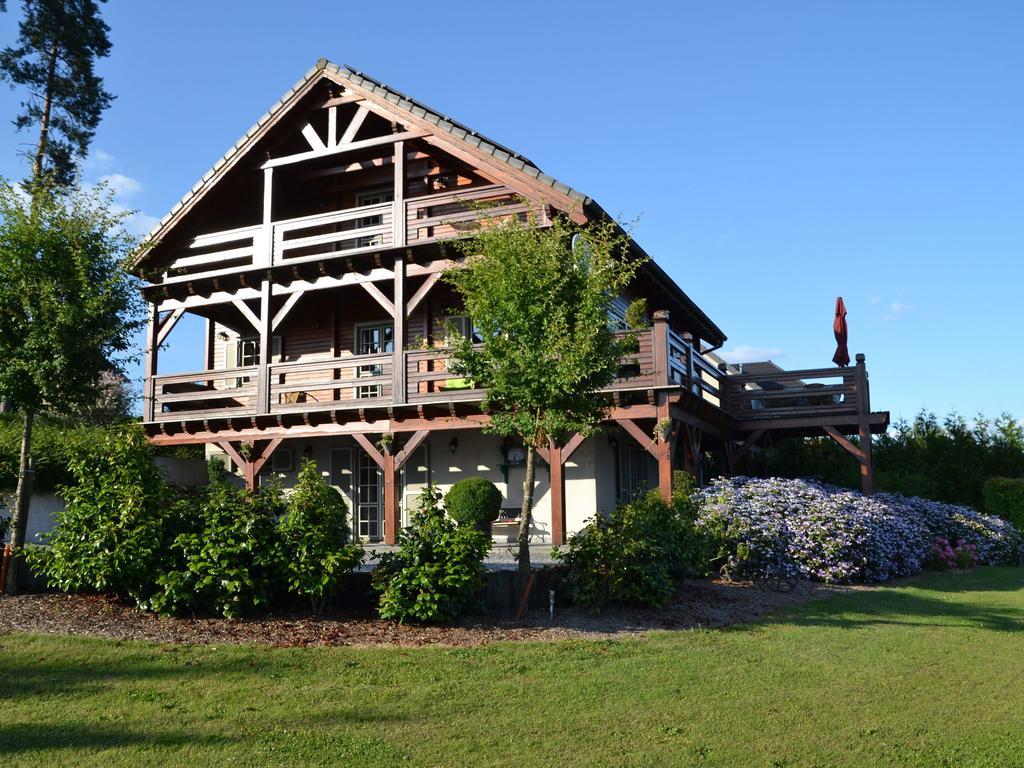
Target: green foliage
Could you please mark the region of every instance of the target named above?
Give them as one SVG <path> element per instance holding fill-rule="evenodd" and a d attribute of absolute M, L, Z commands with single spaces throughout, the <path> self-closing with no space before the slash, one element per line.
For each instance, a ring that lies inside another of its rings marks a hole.
<path fill-rule="evenodd" d="M 445 514 L 439 503 L 441 494 L 431 486 L 426 486 L 420 496 L 420 509 L 413 513 L 412 524 L 399 535 L 399 550 L 383 554 L 374 575 L 374 587 L 380 594 L 379 613 L 381 617 L 406 622 L 444 623 L 454 620 L 470 606 L 482 588 L 484 581 L 483 559 L 490 547 L 489 537 L 476 529 L 458 525 Z"/>
<path fill-rule="evenodd" d="M 693 487 L 688 475 L 678 473 L 671 503 L 667 503 L 655 490 L 636 500 L 620 506 L 607 516 L 598 515 L 581 531 L 571 536 L 565 549 L 555 551 L 555 556 L 567 566 L 566 583 L 572 600 L 579 605 L 599 609 L 610 602 L 660 607 L 672 597 L 679 582 L 685 577 L 705 575 L 718 544 L 712 535 L 695 529 L 698 508 L 693 499 Z"/>
<path fill-rule="evenodd" d="M 494 483 L 482 477 L 469 477 L 455 483 L 444 497 L 444 504 L 447 514 L 461 526 L 477 527 L 497 519 L 501 509 L 502 495 Z"/>
<path fill-rule="evenodd" d="M 486 221 L 474 240 L 455 243 L 466 256 L 465 264 L 444 274 L 461 294 L 465 309 L 482 335 L 483 343 L 475 347 L 471 339 L 452 338 L 453 372 L 486 388 L 484 407 L 493 418 L 488 429 L 498 434 L 518 436 L 532 446 L 546 446 L 548 438 L 592 431 L 601 419 L 606 404 L 596 393 L 611 382 L 627 346 L 610 331 L 608 320 L 609 302 L 627 287 L 640 262 L 627 259 L 628 240 L 613 223 L 597 223 L 581 229 L 557 216 L 550 227 L 540 228 L 535 220 Z M 576 248 L 570 245 L 574 235 L 578 235 Z"/>
<path fill-rule="evenodd" d="M 102 375 L 110 370 L 116 374 L 133 353 L 134 335 L 142 320 L 139 281 L 127 273 L 123 265 L 138 243 L 123 227 L 124 214 L 115 213 L 108 193 L 78 191 L 58 192 L 45 187 L 34 188 L 31 200 L 8 184 L 0 184 L 0 361 L 0 398 L 11 400 L 22 410 L 61 413 L 95 401 L 102 393 Z"/>
<path fill-rule="evenodd" d="M 995 514 L 1013 523 L 1018 529 L 1024 532 L 1024 478 L 993 477 L 987 480 L 984 485 L 985 511 L 990 514 Z"/>
<path fill-rule="evenodd" d="M 36 422 L 33 432 L 32 450 L 34 474 L 34 492 L 39 493 L 51 493 L 61 486 L 72 485 L 76 482 L 70 468 L 71 462 L 88 457 L 97 444 L 101 444 L 111 432 L 99 427 L 71 426 L 41 420 Z M 16 488 L 19 466 L 19 455 L 22 432 L 22 420 L 20 414 L 0 414 L 0 492 L 13 492 Z M 126 427 L 114 427 L 112 433 L 117 434 Z"/>
<path fill-rule="evenodd" d="M 885 434 L 874 439 L 872 447 L 877 489 L 983 509 L 985 501 L 983 487 L 989 477 L 1024 477 L 1024 427 L 1007 413 L 991 421 L 980 414 L 971 424 L 954 412 L 941 421 L 933 414 L 922 412 L 911 422 L 899 421 Z M 769 476 L 815 478 L 827 483 L 852 488 L 860 488 L 858 466 L 843 449 L 828 438 L 782 441 L 765 454 L 765 471 Z"/>
<path fill-rule="evenodd" d="M 102 113 L 111 103 L 113 96 L 105 90 L 101 79 L 94 71 L 95 60 L 109 55 L 111 47 L 108 36 L 109 29 L 100 16 L 98 4 L 92 0 L 24 0 L 24 16 L 19 25 L 18 45 L 0 50 L 0 78 L 27 89 L 30 95 L 22 104 L 23 111 L 13 121 L 18 130 L 39 126 L 40 134 L 34 150 L 33 178 L 37 180 L 46 177 L 59 184 L 69 185 L 77 174 L 77 161 L 85 157 Z"/>
<path fill-rule="evenodd" d="M 175 518 L 178 507 L 159 470 L 152 462 L 148 442 L 138 426 L 132 425 L 102 433 L 90 451 L 71 457 L 69 466 L 74 482 L 61 490 L 67 507 L 57 515 L 57 528 L 48 536 L 50 547 L 28 549 L 29 565 L 45 575 L 50 584 L 66 591 L 114 592 L 144 601 L 152 590 L 153 578 L 166 564 L 164 553 L 177 530 Z"/>
<path fill-rule="evenodd" d="M 158 576 L 156 580 L 158 588 L 147 607 L 165 615 L 187 610 L 218 613 L 227 618 L 235 618 L 269 607 L 275 589 L 282 581 L 282 554 L 275 521 L 284 508 L 280 491 L 276 486 L 270 486 L 255 493 L 233 486 L 223 475 L 219 462 L 211 462 L 211 479 L 200 500 L 198 512 L 198 529 L 180 534 L 174 541 L 171 550 L 177 562 L 176 567 Z"/>
<path fill-rule="evenodd" d="M 340 493 L 323 479 L 314 461 L 306 460 L 300 469 L 297 482 L 287 499 L 287 512 L 278 525 L 285 562 L 285 572 L 289 589 L 294 593 L 309 599 L 317 616 L 339 586 L 344 576 L 361 563 L 363 556 L 362 546 L 349 543 L 349 531 L 348 510 Z"/>
<path fill-rule="evenodd" d="M 650 327 L 650 320 L 648 316 L 648 303 L 646 298 L 639 298 L 630 303 L 625 314 L 625 319 L 628 326 L 635 329 L 644 329 Z"/>

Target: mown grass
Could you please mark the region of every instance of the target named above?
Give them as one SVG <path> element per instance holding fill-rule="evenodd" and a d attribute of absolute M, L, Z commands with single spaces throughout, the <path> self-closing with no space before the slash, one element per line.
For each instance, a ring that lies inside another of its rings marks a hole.
<path fill-rule="evenodd" d="M 84 639 L 16 635 L 0 636 L 0 765 L 138 765 L 549 766 L 1022 766 L 1024 755 L 1024 571 L 1011 567 L 921 578 L 909 585 L 862 592 L 796 607 L 766 622 L 727 630 L 662 633 L 635 640 L 506 645 L 472 649 L 272 649 L 260 647 L 181 647 Z"/>

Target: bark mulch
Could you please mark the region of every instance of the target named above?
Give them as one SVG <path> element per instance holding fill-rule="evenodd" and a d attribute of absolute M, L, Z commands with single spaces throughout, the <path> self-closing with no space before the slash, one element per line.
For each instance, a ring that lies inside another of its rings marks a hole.
<path fill-rule="evenodd" d="M 596 615 L 571 607 L 557 608 L 552 621 L 545 612 L 529 613 L 518 623 L 510 613 L 498 612 L 475 615 L 452 627 L 403 625 L 355 611 L 328 613 L 318 620 L 307 612 L 280 613 L 253 619 L 229 620 L 218 618 L 162 618 L 138 610 L 130 604 L 110 596 L 96 595 L 32 594 L 0 597 L 0 636 L 12 632 L 91 636 L 109 639 L 188 644 L 234 643 L 280 646 L 474 646 L 513 641 L 548 641 L 575 638 L 610 638 L 637 635 L 648 631 L 721 627 L 756 620 L 785 606 L 827 597 L 839 590 L 818 584 L 801 583 L 792 593 L 769 592 L 753 585 L 708 580 L 686 581 L 670 604 L 658 611 L 614 607 Z"/>

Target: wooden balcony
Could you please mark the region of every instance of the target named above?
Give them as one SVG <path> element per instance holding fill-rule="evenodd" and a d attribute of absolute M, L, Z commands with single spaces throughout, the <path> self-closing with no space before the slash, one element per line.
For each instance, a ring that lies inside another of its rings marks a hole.
<path fill-rule="evenodd" d="M 180 422 L 349 410 L 356 411 L 428 404 L 480 403 L 485 392 L 449 370 L 450 355 L 442 350 L 404 350 L 397 353 L 348 356 L 309 361 L 274 363 L 268 367 L 268 403 L 258 403 L 258 366 L 158 376 L 152 380 L 153 423 Z M 664 322 L 636 333 L 637 351 L 625 357 L 613 384 L 606 390 L 616 402 L 627 392 L 646 393 L 656 390 L 675 393 L 683 407 L 699 408 L 729 428 L 743 432 L 761 428 L 794 428 L 801 423 L 854 424 L 868 409 L 867 377 L 863 367 L 777 371 L 749 374 L 727 374 L 698 352 L 689 341 L 670 330 Z"/>
<path fill-rule="evenodd" d="M 456 237 L 473 229 L 479 219 L 528 215 L 528 207 L 510 188 L 500 185 L 488 185 L 306 216 L 198 235 L 169 262 L 159 283 L 163 286 L 208 279 L 262 267 L 295 266 L 342 256 L 346 257 L 396 248 L 404 248 Z M 548 223 L 547 212 L 542 208 L 537 211 L 540 226 Z"/>

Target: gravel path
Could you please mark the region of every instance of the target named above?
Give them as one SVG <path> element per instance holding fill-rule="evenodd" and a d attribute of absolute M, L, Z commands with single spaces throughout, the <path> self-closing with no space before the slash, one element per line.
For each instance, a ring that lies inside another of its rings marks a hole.
<path fill-rule="evenodd" d="M 91 636 L 119 640 L 143 640 L 162 643 L 204 644 L 211 643 L 251 643 L 278 646 L 328 645 L 333 646 L 474 646 L 511 641 L 548 641 L 582 637 L 607 638 L 637 635 L 652 630 L 679 630 L 697 627 L 711 628 L 752 621 L 787 605 L 829 596 L 838 589 L 806 583 L 789 593 L 768 592 L 749 585 L 703 580 L 685 582 L 671 603 L 660 611 L 612 608 L 596 616 L 571 607 L 557 611 L 553 621 L 544 613 L 532 613 L 517 623 L 511 614 L 498 612 L 471 617 L 454 627 L 428 627 L 404 625 L 353 612 L 334 613 L 315 620 L 307 613 L 284 613 L 256 619 L 230 620 L 215 618 L 159 618 L 109 596 L 46 594 L 0 596 L 0 636 L 12 632 Z"/>

